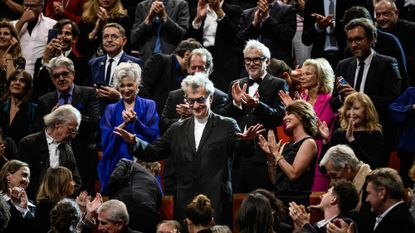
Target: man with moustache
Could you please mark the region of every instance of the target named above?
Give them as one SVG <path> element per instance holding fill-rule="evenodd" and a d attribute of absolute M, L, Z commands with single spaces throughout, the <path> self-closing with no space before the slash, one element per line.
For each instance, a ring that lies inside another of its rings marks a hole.
<path fill-rule="evenodd" d="M 236 80 L 230 85 L 227 104 L 223 109 L 224 115 L 236 119 L 240 128 L 244 129 L 256 124 L 261 124 L 268 130 L 275 130 L 277 126 L 281 126 L 284 115 L 284 107 L 278 93 L 281 90 L 288 93 L 288 86 L 285 80 L 274 77 L 267 72 L 267 67 L 271 57 L 270 50 L 263 44 L 256 40 L 249 40 L 244 49 L 244 58 L 245 68 L 249 76 Z M 264 188 L 272 191 L 273 187 L 268 175 L 267 158 L 256 141 L 251 141 L 246 143 L 237 151 L 234 163 L 233 176 L 234 192 L 247 193 L 259 188 Z"/>
<path fill-rule="evenodd" d="M 72 49 L 72 45 L 77 41 L 79 34 L 79 29 L 75 22 L 66 19 L 62 19 L 53 26 L 53 29 L 57 31 L 57 37 L 52 39 L 47 45 L 42 57 L 40 57 L 36 60 L 34 74 L 32 99 L 37 100 L 41 96 L 56 89 L 50 77 L 47 67 L 50 60 L 54 57 L 62 55 L 71 59 L 74 64 L 76 70 L 81 71 L 87 70 L 87 61 L 81 57 L 74 51 Z M 75 77 L 74 83 L 78 85 L 83 85 L 87 76 L 79 71 Z"/>
<path fill-rule="evenodd" d="M 19 34 L 23 57 L 26 59 L 26 65 L 25 70 L 33 76 L 34 72 L 34 66 L 37 58 L 43 56 L 44 51 L 46 47 L 48 35 L 48 30 L 52 28 L 56 21 L 43 15 L 44 0 L 24 0 L 23 3 L 24 11 L 20 18 L 17 20 L 12 21 L 12 23 L 15 27 Z"/>
<path fill-rule="evenodd" d="M 82 122 L 79 126 L 77 132 L 77 137 L 71 140 L 71 144 L 78 166 L 79 171 L 83 182 L 82 188 L 90 193 L 95 193 L 95 183 L 97 179 L 97 173 L 98 155 L 96 145 L 96 139 L 100 117 L 100 110 L 95 91 L 93 88 L 80 86 L 74 84 L 75 74 L 75 70 L 73 62 L 67 57 L 60 56 L 54 58 L 49 62 L 50 76 L 55 86 L 56 90 L 48 93 L 39 98 L 38 107 L 38 117 L 36 125 L 40 128 L 43 124 L 42 117 L 47 114 L 62 106 L 69 104 L 76 108 L 80 113 L 82 118 Z"/>
<path fill-rule="evenodd" d="M 171 156 L 174 160 L 176 191 L 174 195 L 174 218 L 182 222 L 186 204 L 192 200 L 195 194 L 206 194 L 211 201 L 215 214 L 215 223 L 220 224 L 231 224 L 231 206 L 232 192 L 230 172 L 234 149 L 241 140 L 253 140 L 262 130 L 259 124 L 250 127 L 241 134 L 235 120 L 218 115 L 210 111 L 214 89 L 213 83 L 207 78 L 207 74 L 197 73 L 192 76 L 187 76 L 182 82 L 182 88 L 185 93 L 186 99 L 193 116 L 171 125 L 166 133 L 151 145 L 141 140 L 134 135 L 120 128 L 115 128 L 115 133 L 120 136 L 130 144 L 134 155 L 145 161 L 157 161 Z"/>
<path fill-rule="evenodd" d="M 383 130 L 383 133 L 386 143 L 380 157 L 381 165 L 385 166 L 389 160 L 389 155 L 397 137 L 396 132 L 389 118 L 388 106 L 399 96 L 401 89 L 401 78 L 396 59 L 376 53 L 372 48 L 376 41 L 376 28 L 370 20 L 365 18 L 358 18 L 350 21 L 345 28 L 347 35 L 348 44 L 353 56 L 340 61 L 336 69 L 336 77 L 342 77 L 347 83 L 342 85 L 340 78 L 337 78 L 336 84 L 330 104 L 334 112 L 338 110 L 347 96 L 354 92 L 362 92 L 368 95 L 373 102 L 379 115 Z"/>

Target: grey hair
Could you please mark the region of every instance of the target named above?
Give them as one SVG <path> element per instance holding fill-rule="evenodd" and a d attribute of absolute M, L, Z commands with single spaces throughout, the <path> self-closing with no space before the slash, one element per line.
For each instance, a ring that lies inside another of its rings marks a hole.
<path fill-rule="evenodd" d="M 103 212 L 107 212 L 109 220 L 114 223 L 120 220 L 124 222 L 124 226 L 128 226 L 129 222 L 129 216 L 126 205 L 121 201 L 114 199 L 105 202 L 98 208 L 97 212 L 98 214 Z"/>
<path fill-rule="evenodd" d="M 190 66 L 190 61 L 192 57 L 192 56 L 196 55 L 207 58 L 206 59 L 206 63 L 205 68 L 207 70 L 212 70 L 213 68 L 213 58 L 211 54 L 207 49 L 203 48 L 199 48 L 192 50 L 192 51 L 189 55 L 187 61 L 187 66 Z"/>
<path fill-rule="evenodd" d="M 49 62 L 49 66 L 48 64 L 47 68 L 50 74 L 52 74 L 53 69 L 57 67 L 64 66 L 66 66 L 70 71 L 74 73 L 75 71 L 75 69 L 74 64 L 72 60 L 64 56 L 53 57 Z"/>
<path fill-rule="evenodd" d="M 353 150 L 350 146 L 344 144 L 340 144 L 330 148 L 324 155 L 320 162 L 319 166 L 324 166 L 329 162 L 327 161 L 331 161 L 333 166 L 336 170 L 339 170 L 343 168 L 348 164 L 352 167 L 353 171 L 357 170 L 360 163 L 359 159 L 356 156 Z"/>
<path fill-rule="evenodd" d="M 123 78 L 127 77 L 131 77 L 137 85 L 137 87 L 140 85 L 141 81 L 141 72 L 142 72 L 141 68 L 138 64 L 131 62 L 122 62 L 115 69 L 113 78 L 114 80 L 114 86 L 118 89 L 121 84 Z"/>
<path fill-rule="evenodd" d="M 215 89 L 213 83 L 209 80 L 208 75 L 209 74 L 203 73 L 197 73 L 193 75 L 189 75 L 182 81 L 181 86 L 182 89 L 185 93 L 187 97 L 189 87 L 193 90 L 195 90 L 200 87 L 204 87 L 205 90 L 207 95 L 210 96 L 213 94 Z"/>
<path fill-rule="evenodd" d="M 64 123 L 69 121 L 74 118 L 77 122 L 77 127 L 78 129 L 81 122 L 81 115 L 79 111 L 71 105 L 67 104 L 65 105 L 59 106 L 57 109 L 50 113 L 45 116 L 44 117 L 44 123 L 46 128 L 52 128 L 58 123 Z"/>
<path fill-rule="evenodd" d="M 251 39 L 250 41 L 249 39 L 243 51 L 244 54 L 251 50 L 255 49 L 260 51 L 262 55 L 263 56 L 268 59 L 270 59 L 271 56 L 269 48 L 267 47 L 262 43 L 257 40 L 255 40 Z"/>

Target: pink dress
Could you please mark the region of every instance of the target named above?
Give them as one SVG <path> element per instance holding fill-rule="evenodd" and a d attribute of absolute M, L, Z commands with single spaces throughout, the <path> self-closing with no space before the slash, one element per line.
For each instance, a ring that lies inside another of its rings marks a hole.
<path fill-rule="evenodd" d="M 336 118 L 336 113 L 333 112 L 330 105 L 331 94 L 325 94 L 321 93 L 323 94 L 319 94 L 313 106 L 316 115 L 321 121 L 325 121 L 330 130 L 331 129 Z M 322 174 L 319 169 L 316 163 L 314 182 L 311 192 L 327 191 L 329 185 L 330 179 L 327 174 Z M 317 144 L 318 150 L 318 161 L 319 161 L 321 154 L 322 149 L 323 145 L 322 140 L 320 136 L 317 136 L 314 138 Z"/>

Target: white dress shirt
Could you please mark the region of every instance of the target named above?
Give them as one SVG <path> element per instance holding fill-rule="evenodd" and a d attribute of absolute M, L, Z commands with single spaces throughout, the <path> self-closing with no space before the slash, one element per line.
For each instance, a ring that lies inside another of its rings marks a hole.
<path fill-rule="evenodd" d="M 202 43 L 205 48 L 210 47 L 215 45 L 215 39 L 218 23 L 221 19 L 222 21 L 223 17 L 219 18 L 218 17 L 215 11 L 214 11 L 210 8 L 209 4 L 207 4 L 206 15 L 204 24 L 203 29 L 203 41 Z M 202 23 L 196 24 L 194 20 L 192 23 L 192 27 L 196 30 L 200 28 Z M 220 3 L 221 7 L 223 4 L 223 0 Z"/>
<path fill-rule="evenodd" d="M 374 50 L 372 48 L 370 55 L 364 60 L 365 66 L 364 64 L 364 68 L 361 85 L 359 90 L 355 90 L 358 92 L 360 92 L 364 93 L 365 84 L 367 77 L 368 71 L 370 67 L 374 54 Z M 357 64 L 355 74 L 354 84 L 353 87 L 356 87 L 357 78 L 359 70 L 359 65 L 361 61 L 357 59 L 356 60 Z"/>
<path fill-rule="evenodd" d="M 23 24 L 21 31 L 19 32 L 20 42 L 23 57 L 26 59 L 26 65 L 25 70 L 33 76 L 35 63 L 38 58 L 43 56 L 44 51 L 46 47 L 48 38 L 48 30 L 53 28 L 56 22 L 56 21 L 48 17 L 46 17 L 42 14 L 40 14 L 37 24 L 33 28 L 31 34 L 27 29 L 27 23 Z M 12 21 L 13 26 L 16 26 L 17 20 Z"/>
<path fill-rule="evenodd" d="M 115 56 L 111 58 L 114 59 L 113 60 L 111 68 L 110 80 L 109 81 L 109 86 L 113 87 L 113 75 L 116 68 L 120 60 L 123 53 L 124 53 L 122 49 L 121 52 Z M 111 59 L 107 54 L 106 59 L 105 72 L 105 76 L 103 77 L 107 77 L 107 71 L 109 63 L 110 58 Z"/>
<path fill-rule="evenodd" d="M 196 150 L 197 152 L 198 148 L 203 132 L 205 127 L 208 120 L 209 113 L 205 118 L 199 119 L 195 117 L 194 118 L 194 132 L 195 142 Z"/>
<path fill-rule="evenodd" d="M 60 151 L 59 151 L 58 147 L 60 144 L 61 143 L 57 143 L 46 131 L 45 133 L 48 146 L 49 156 L 50 165 L 49 166 L 53 168 L 55 168 L 60 165 L 59 164 Z"/>

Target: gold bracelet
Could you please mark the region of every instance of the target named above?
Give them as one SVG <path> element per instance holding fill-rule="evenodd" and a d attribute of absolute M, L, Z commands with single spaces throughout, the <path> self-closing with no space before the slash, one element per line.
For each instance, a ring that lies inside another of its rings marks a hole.
<path fill-rule="evenodd" d="M 275 164 L 278 164 L 279 161 L 283 159 L 284 159 L 284 157 L 280 155 L 278 155 L 275 160 Z"/>

